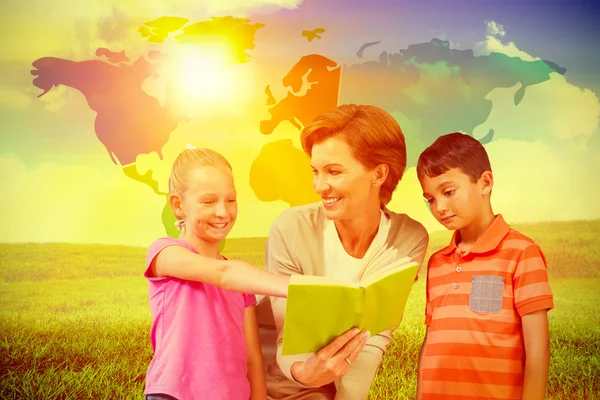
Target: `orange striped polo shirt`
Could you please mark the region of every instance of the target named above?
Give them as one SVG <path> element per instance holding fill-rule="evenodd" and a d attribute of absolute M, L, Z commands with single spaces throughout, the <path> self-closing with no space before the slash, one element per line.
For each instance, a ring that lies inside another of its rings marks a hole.
<path fill-rule="evenodd" d="M 428 329 L 427 342 L 421 371 L 423 399 L 471 400 L 478 399 L 521 399 L 525 356 L 520 317 L 529 313 L 554 307 L 551 289 L 549 285 L 545 258 L 540 248 L 533 240 L 509 227 L 499 213 L 491 225 L 470 251 L 458 257 L 456 240 L 458 232 L 454 233 L 451 244 L 431 255 L 428 266 L 426 318 Z"/>

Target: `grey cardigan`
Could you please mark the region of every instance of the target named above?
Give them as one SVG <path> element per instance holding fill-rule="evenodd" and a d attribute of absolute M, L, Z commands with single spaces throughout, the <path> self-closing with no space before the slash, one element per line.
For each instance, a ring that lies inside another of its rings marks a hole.
<path fill-rule="evenodd" d="M 283 323 L 285 315 L 286 299 L 262 297 L 259 301 L 257 312 L 263 355 L 265 362 L 267 385 L 269 399 L 294 399 L 315 398 L 343 400 L 366 398 L 373 378 L 387 346 L 391 340 L 392 329 L 372 336 L 345 376 L 328 386 L 316 389 L 307 388 L 294 380 L 290 371 L 293 362 L 306 360 L 309 355 L 281 356 Z M 284 275 L 300 274 L 324 276 L 324 243 L 323 234 L 325 223 L 324 209 L 321 202 L 287 209 L 278 216 L 272 225 L 266 248 L 266 267 L 271 272 Z M 397 248 L 397 258 L 409 257 L 414 261 L 422 265 L 428 244 L 428 233 L 421 224 L 404 214 L 398 214 L 384 208 L 386 215 L 390 217 L 390 229 L 384 246 Z M 368 265 L 362 272 L 363 278 L 380 271 L 385 265 Z"/>

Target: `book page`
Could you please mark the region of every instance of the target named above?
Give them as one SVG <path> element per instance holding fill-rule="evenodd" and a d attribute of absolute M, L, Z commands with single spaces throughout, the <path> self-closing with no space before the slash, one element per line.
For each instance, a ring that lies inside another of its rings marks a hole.
<path fill-rule="evenodd" d="M 383 267 L 380 267 L 378 271 L 360 280 L 360 287 L 366 287 L 377 281 L 398 271 L 413 267 L 418 264 L 413 261 L 410 257 L 403 257 L 403 258 L 395 260 L 391 262 Z"/>
<path fill-rule="evenodd" d="M 383 278 L 369 284 L 366 288 L 366 292 L 365 307 L 362 324 L 374 334 L 397 327 L 401 320 L 407 300 L 413 287 L 415 276 L 418 270 L 418 263 L 410 262 L 400 269 L 398 269 Z"/>
<path fill-rule="evenodd" d="M 371 254 L 369 258 L 365 260 L 365 267 L 369 268 L 371 266 L 375 266 L 393 262 L 395 259 L 395 249 L 389 246 L 384 242 Z"/>
<path fill-rule="evenodd" d="M 310 275 L 304 275 L 298 274 L 296 275 L 291 275 L 290 281 L 289 285 L 298 285 L 321 286 L 336 286 L 358 288 L 359 284 L 356 282 L 352 282 L 344 280 L 327 277 Z"/>

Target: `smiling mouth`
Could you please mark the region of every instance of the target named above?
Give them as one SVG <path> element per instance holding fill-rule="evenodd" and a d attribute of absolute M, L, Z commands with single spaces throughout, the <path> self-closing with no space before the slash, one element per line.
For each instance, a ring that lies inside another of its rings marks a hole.
<path fill-rule="evenodd" d="M 226 228 L 229 224 L 228 222 L 226 223 L 209 223 L 208 225 L 215 229 L 220 230 L 222 230 Z"/>
<path fill-rule="evenodd" d="M 326 208 L 331 207 L 332 207 L 336 204 L 342 199 L 338 197 L 332 197 L 330 198 L 323 198 L 322 200 Z"/>

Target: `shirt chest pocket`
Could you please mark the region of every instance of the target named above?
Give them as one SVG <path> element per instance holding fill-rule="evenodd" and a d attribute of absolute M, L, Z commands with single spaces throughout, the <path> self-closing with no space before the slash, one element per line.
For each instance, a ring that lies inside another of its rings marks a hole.
<path fill-rule="evenodd" d="M 505 279 L 505 276 L 489 275 L 475 275 L 472 280 L 472 284 L 469 299 L 469 306 L 472 311 L 480 313 L 497 313 L 502 309 L 502 305 Z"/>

